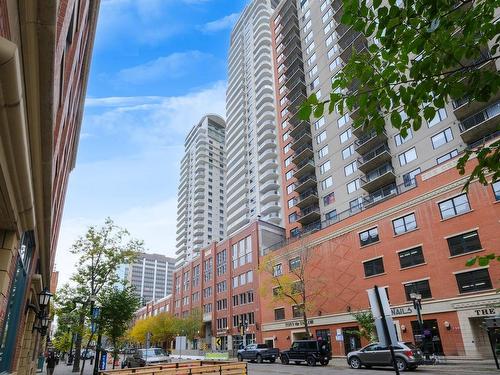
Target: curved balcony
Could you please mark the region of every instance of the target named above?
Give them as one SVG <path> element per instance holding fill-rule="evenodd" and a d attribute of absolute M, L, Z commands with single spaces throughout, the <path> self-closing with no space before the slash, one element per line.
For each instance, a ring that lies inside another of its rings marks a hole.
<path fill-rule="evenodd" d="M 273 139 L 269 139 L 260 143 L 258 147 L 258 153 L 260 154 L 266 151 L 267 150 L 275 150 L 277 145 L 275 140 Z"/>
<path fill-rule="evenodd" d="M 269 180 L 262 184 L 261 185 L 259 190 L 261 194 L 263 194 L 271 190 L 278 190 L 280 186 L 278 182 L 275 180 Z"/>
<path fill-rule="evenodd" d="M 278 166 L 277 161 L 274 159 L 271 159 L 267 160 L 263 163 L 262 164 L 259 169 L 259 174 L 265 174 L 263 173 L 269 169 L 276 170 L 277 170 Z"/>
<path fill-rule="evenodd" d="M 271 179 L 274 180 L 278 179 L 279 175 L 277 170 L 274 169 L 270 169 L 266 171 L 259 176 L 259 181 L 261 184 Z"/>
<path fill-rule="evenodd" d="M 193 214 L 195 215 L 197 214 L 204 213 L 205 210 L 203 206 L 201 206 L 197 207 L 197 208 L 193 210 Z"/>
<path fill-rule="evenodd" d="M 257 131 L 257 135 L 258 137 L 262 135 L 263 134 L 269 134 L 267 133 L 273 132 L 272 134 L 274 135 L 274 130 L 276 127 L 276 125 L 271 121 L 265 121 L 258 125 Z M 238 133 L 242 133 L 244 132 L 240 132 Z"/>
<path fill-rule="evenodd" d="M 194 194 L 201 193 L 203 193 L 205 190 L 204 184 L 202 185 L 197 185 L 194 190 Z"/>
<path fill-rule="evenodd" d="M 278 190 L 273 190 L 261 195 L 260 200 L 261 204 L 265 204 L 271 202 L 276 201 L 280 199 L 279 192 Z"/>
<path fill-rule="evenodd" d="M 278 202 L 272 202 L 262 205 L 261 210 L 261 215 L 267 215 L 273 212 L 279 212 L 281 211 L 281 207 L 279 203 L 279 199 L 278 198 Z"/>
<path fill-rule="evenodd" d="M 262 163 L 267 160 L 271 158 L 276 158 L 277 154 L 275 150 L 273 149 L 269 149 L 260 154 L 259 155 L 259 163 Z"/>
<path fill-rule="evenodd" d="M 263 132 L 258 135 L 258 144 L 260 144 L 266 140 L 273 140 L 273 142 L 276 142 L 277 137 L 275 132 L 273 131 L 265 131 L 267 132 Z"/>

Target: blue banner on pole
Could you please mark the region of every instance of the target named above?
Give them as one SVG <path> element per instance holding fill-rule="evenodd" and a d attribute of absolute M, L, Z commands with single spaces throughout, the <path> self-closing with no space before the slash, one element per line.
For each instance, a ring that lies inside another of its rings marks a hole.
<path fill-rule="evenodd" d="M 100 367 L 99 365 L 100 370 L 106 370 L 107 358 L 107 352 L 103 351 L 101 352 L 100 363 Z"/>

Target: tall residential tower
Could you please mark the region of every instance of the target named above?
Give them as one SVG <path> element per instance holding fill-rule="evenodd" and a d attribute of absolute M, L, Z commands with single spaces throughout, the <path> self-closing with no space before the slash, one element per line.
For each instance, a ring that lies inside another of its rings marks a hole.
<path fill-rule="evenodd" d="M 208 245 L 213 241 L 219 241 L 225 237 L 225 181 L 224 176 L 226 163 L 224 150 L 225 140 L 225 121 L 218 115 L 211 114 L 203 117 L 198 124 L 194 126 L 186 138 L 185 145 L 185 154 L 181 162 L 181 176 L 178 194 L 177 229 L 177 266 L 181 266 L 198 253 L 200 249 Z"/>
<path fill-rule="evenodd" d="M 226 149 L 228 165 L 227 176 L 227 231 L 229 235 L 246 225 L 251 219 L 259 217 L 264 220 L 281 226 L 282 219 L 280 175 L 275 104 L 270 17 L 277 1 L 265 0 L 254 0 L 246 7 L 231 34 L 228 69 L 229 69 L 228 86 L 226 98 L 227 120 L 227 130 Z"/>

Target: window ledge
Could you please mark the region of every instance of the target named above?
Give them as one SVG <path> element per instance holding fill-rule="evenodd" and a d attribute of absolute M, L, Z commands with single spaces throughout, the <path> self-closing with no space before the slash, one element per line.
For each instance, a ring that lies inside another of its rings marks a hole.
<path fill-rule="evenodd" d="M 368 279 L 373 278 L 379 276 L 386 275 L 386 272 L 382 272 L 384 273 L 381 273 L 369 276 L 365 276 L 364 279 Z"/>
<path fill-rule="evenodd" d="M 498 291 L 494 288 L 488 288 L 490 289 L 479 290 L 467 292 L 459 293 L 458 296 L 468 295 L 476 293 L 492 292 L 492 291 L 496 292 Z"/>
<path fill-rule="evenodd" d="M 370 243 L 371 244 L 368 244 L 360 246 L 360 249 L 362 249 L 378 244 L 382 241 L 379 240 L 378 241 Z"/>
<path fill-rule="evenodd" d="M 451 256 L 447 257 L 450 259 L 461 257 L 476 253 L 484 251 L 486 249 L 481 248 L 481 249 L 476 250 L 464 253 Z"/>
<path fill-rule="evenodd" d="M 455 218 L 458 217 L 468 214 L 475 211 L 473 210 L 475 209 L 472 209 L 468 211 L 451 217 L 444 219 L 439 220 L 442 222 L 450 220 Z"/>
<path fill-rule="evenodd" d="M 394 233 L 393 238 L 399 237 L 406 234 L 416 231 L 420 229 L 421 228 L 417 227 L 413 229 L 399 234 L 395 234 Z"/>
<path fill-rule="evenodd" d="M 427 263 L 425 262 L 421 263 L 416 265 L 410 266 L 404 268 L 400 268 L 400 271 L 404 271 L 410 269 L 411 269 L 422 266 L 427 265 Z"/>

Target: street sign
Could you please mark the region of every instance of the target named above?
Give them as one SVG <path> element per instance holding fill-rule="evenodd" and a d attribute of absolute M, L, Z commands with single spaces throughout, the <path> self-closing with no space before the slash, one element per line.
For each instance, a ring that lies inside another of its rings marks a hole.
<path fill-rule="evenodd" d="M 91 333 L 96 333 L 98 329 L 98 322 L 100 314 L 100 308 L 98 307 L 93 307 L 92 310 L 91 329 Z"/>
<path fill-rule="evenodd" d="M 101 353 L 100 364 L 100 370 L 106 370 L 107 358 L 107 353 L 106 351 L 102 351 Z"/>
<path fill-rule="evenodd" d="M 216 346 L 220 348 L 222 344 L 222 339 L 221 337 L 217 337 L 216 340 Z"/>
<path fill-rule="evenodd" d="M 344 341 L 344 338 L 342 334 L 338 335 L 336 335 L 336 341 Z"/>

